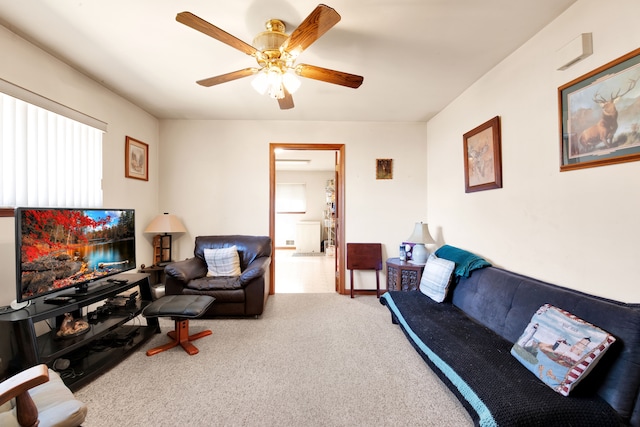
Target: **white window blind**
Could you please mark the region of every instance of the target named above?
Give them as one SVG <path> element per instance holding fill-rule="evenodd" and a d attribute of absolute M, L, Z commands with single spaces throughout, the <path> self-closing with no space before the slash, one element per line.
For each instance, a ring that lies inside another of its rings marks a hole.
<path fill-rule="evenodd" d="M 0 92 L 0 206 L 97 207 L 102 207 L 102 131 L 92 127 Z"/>

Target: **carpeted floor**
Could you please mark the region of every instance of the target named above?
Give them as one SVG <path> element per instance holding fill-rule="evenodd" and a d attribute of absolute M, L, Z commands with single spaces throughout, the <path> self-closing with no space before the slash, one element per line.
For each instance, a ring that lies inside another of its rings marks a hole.
<path fill-rule="evenodd" d="M 459 426 L 472 425 L 470 418 L 458 401 L 430 370 L 406 339 L 398 326 L 391 323 L 389 312 L 372 296 L 360 296 L 353 299 L 335 294 L 276 294 L 269 298 L 265 312 L 260 319 L 220 319 L 191 321 L 192 333 L 210 327 L 214 334 L 195 342 L 201 353 L 189 357 L 180 347 L 148 358 L 143 352 L 167 340 L 164 333 L 155 337 L 138 351 L 111 370 L 75 393 L 76 397 L 88 404 L 89 410 L 84 427 L 115 426 L 376 426 Z M 161 319 L 163 333 L 172 329 L 172 321 Z"/>

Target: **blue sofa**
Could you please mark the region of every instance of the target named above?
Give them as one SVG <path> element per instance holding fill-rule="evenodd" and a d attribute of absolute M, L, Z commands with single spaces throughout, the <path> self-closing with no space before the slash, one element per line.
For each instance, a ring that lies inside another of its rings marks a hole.
<path fill-rule="evenodd" d="M 494 267 L 487 267 L 473 271 L 468 277 L 459 277 L 443 303 L 437 303 L 418 291 L 389 291 L 379 300 L 390 309 L 393 322 L 399 325 L 416 350 L 460 400 L 478 426 L 532 426 L 588 426 L 627 425 L 640 426 L 640 306 L 612 301 L 554 285 Z M 617 340 L 583 381 L 566 397 L 555 392 L 529 371 L 510 354 L 510 350 L 530 321 L 534 312 L 546 302 L 559 307 L 611 333 Z"/>

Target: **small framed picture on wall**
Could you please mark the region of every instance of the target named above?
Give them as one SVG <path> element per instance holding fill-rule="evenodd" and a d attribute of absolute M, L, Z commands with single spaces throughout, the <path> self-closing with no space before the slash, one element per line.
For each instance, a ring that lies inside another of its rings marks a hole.
<path fill-rule="evenodd" d="M 376 159 L 376 179 L 393 179 L 393 159 Z"/>
<path fill-rule="evenodd" d="M 126 135 L 125 152 L 125 177 L 130 178 L 148 181 L 148 144 L 127 136 Z"/>
<path fill-rule="evenodd" d="M 499 188 L 502 188 L 501 149 L 500 118 L 497 116 L 463 135 L 464 153 L 465 189 L 466 193 Z"/>

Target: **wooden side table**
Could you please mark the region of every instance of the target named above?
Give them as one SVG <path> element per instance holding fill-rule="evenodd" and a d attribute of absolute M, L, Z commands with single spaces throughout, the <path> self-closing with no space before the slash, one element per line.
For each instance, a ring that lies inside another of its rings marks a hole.
<path fill-rule="evenodd" d="M 406 291 L 418 289 L 425 264 L 415 264 L 406 261 L 402 261 L 398 258 L 390 258 L 386 260 L 387 270 L 387 290 L 399 290 Z"/>
<path fill-rule="evenodd" d="M 160 266 L 156 265 L 146 266 L 143 263 L 138 271 L 142 273 L 149 273 L 149 282 L 151 290 L 152 298 L 154 301 L 159 298 L 163 296 L 165 291 L 164 285 L 165 279 L 164 266 Z"/>

